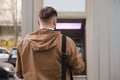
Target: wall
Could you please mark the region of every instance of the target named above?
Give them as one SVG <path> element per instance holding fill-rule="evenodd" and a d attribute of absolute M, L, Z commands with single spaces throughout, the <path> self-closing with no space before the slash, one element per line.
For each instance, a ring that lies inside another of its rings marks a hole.
<path fill-rule="evenodd" d="M 120 0 L 90 0 L 88 1 L 87 2 L 87 59 L 88 63 L 87 61 L 88 80 L 120 80 L 120 70 L 119 72 L 120 63 L 119 65 L 120 57 L 119 59 L 120 53 L 120 42 L 119 44 L 120 38 L 120 31 L 119 33 L 120 26 L 119 22 L 120 16 Z"/>
<path fill-rule="evenodd" d="M 33 8 L 34 9 L 33 5 L 35 5 L 33 3 L 35 2 L 32 0 L 22 0 L 22 25 L 21 29 L 22 33 L 21 31 L 21 36 L 23 37 L 28 33 L 33 31 L 33 27 L 34 23 L 33 24 L 34 19 L 33 15 L 34 16 Z"/>
<path fill-rule="evenodd" d="M 111 8 L 110 13 L 111 17 L 110 22 L 110 28 L 109 26 L 110 30 L 110 80 L 120 80 L 120 69 L 119 71 L 120 65 L 120 34 L 119 36 L 120 32 L 120 0 L 110 0 L 111 4 L 110 2 L 110 10 Z"/>

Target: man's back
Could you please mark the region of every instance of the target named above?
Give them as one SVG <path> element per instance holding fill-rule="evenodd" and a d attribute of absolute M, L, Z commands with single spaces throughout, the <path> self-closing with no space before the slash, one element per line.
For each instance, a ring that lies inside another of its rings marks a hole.
<path fill-rule="evenodd" d="M 17 65 L 20 65 L 15 69 L 19 70 L 17 72 L 18 76 L 20 77 L 24 77 L 25 80 L 61 80 L 61 74 L 62 76 L 61 71 L 62 71 L 61 68 L 61 52 L 62 54 L 61 50 L 62 34 L 61 36 L 60 32 L 49 30 L 40 30 L 38 31 L 33 33 L 26 36 L 20 43 L 20 45 L 18 45 L 18 56 L 20 56 L 17 61 L 19 61 Z M 69 72 L 67 69 L 67 80 L 69 80 L 68 78 L 70 77 Z M 66 43 L 70 45 L 71 43 L 69 39 L 67 39 L 69 43 Z M 72 62 L 66 61 L 69 62 L 68 64 Z M 19 73 L 22 72 L 23 74 Z M 19 76 L 19 74 L 20 74 L 22 75 Z M 19 64 L 20 62 L 21 64 L 21 65 Z M 71 48 L 72 50 L 72 45 Z M 73 58 L 74 60 L 74 55 Z M 69 53 L 69 50 L 68 51 Z M 69 57 L 68 58 L 69 60 Z"/>

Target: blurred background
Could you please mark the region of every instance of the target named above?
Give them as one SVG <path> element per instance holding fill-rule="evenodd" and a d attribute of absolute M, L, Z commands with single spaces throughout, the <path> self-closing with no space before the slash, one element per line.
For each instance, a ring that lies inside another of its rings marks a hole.
<path fill-rule="evenodd" d="M 16 47 L 18 42 L 21 38 L 21 23 L 22 13 L 21 15 L 22 7 L 22 3 L 21 5 L 22 1 L 21 3 L 22 0 L 0 0 L 0 80 L 8 80 L 10 79 L 11 80 L 15 79 L 13 80 L 18 80 L 18 79 L 16 76 L 14 79 L 15 73 L 15 64 L 17 56 L 15 55 L 17 55 L 17 51 Z M 3 75 L 3 79 L 2 77 Z M 6 78 L 10 78 L 8 79 Z"/>
<path fill-rule="evenodd" d="M 21 38 L 21 16 L 22 18 L 21 13 L 22 6 L 21 8 L 22 5 L 21 2 L 23 0 L 0 0 L 0 47 L 3 47 L 7 49 L 7 50 L 11 50 L 14 46 L 15 48 L 17 43 Z"/>

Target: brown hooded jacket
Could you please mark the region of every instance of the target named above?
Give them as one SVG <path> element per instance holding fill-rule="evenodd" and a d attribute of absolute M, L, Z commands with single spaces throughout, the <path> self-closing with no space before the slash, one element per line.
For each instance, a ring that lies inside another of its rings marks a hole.
<path fill-rule="evenodd" d="M 19 78 L 24 78 L 24 80 L 61 80 L 61 61 L 61 53 L 62 35 L 59 31 L 47 30 L 39 30 L 37 31 L 27 35 L 26 36 L 23 40 L 20 41 L 17 48 L 18 48 L 18 51 L 16 65 L 16 73 Z M 79 59 L 78 54 L 79 54 L 76 49 L 75 42 L 74 44 L 73 40 L 68 37 L 67 38 L 66 42 L 67 46 L 66 48 L 67 56 L 67 64 L 72 67 L 73 72 L 77 73 L 81 73 L 83 71 L 84 67 L 84 63 L 82 59 Z M 66 74 L 67 79 L 65 80 L 70 80 L 70 74 L 68 68 Z"/>

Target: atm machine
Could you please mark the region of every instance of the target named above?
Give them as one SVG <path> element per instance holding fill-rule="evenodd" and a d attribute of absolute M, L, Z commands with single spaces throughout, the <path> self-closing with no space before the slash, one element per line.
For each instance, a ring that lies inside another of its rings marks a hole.
<path fill-rule="evenodd" d="M 86 20 L 84 19 L 58 19 L 57 21 L 56 30 L 57 30 L 61 31 L 61 33 L 67 36 L 68 36 L 73 39 L 75 43 L 77 48 L 80 49 L 81 52 L 83 56 L 83 59 L 86 65 L 86 48 L 85 50 L 86 46 L 85 48 L 86 43 L 85 45 L 86 40 L 85 42 L 86 38 L 85 40 L 85 31 L 86 33 L 85 29 L 86 30 L 85 26 Z M 84 72 L 78 76 L 82 75 L 86 76 L 86 68 L 85 68 Z M 81 79 L 84 80 L 86 79 Z"/>

